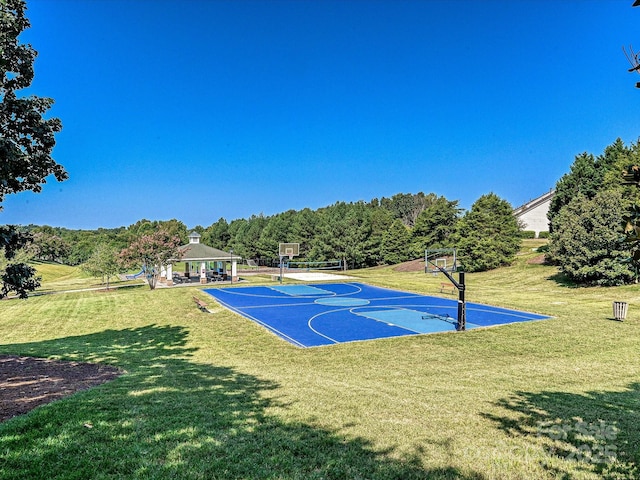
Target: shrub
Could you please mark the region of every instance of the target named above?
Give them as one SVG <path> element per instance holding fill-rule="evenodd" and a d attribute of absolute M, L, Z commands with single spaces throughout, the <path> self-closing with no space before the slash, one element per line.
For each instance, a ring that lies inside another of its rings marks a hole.
<path fill-rule="evenodd" d="M 624 212 L 624 202 L 619 191 L 600 191 L 592 200 L 580 195 L 575 198 L 559 212 L 556 218 L 556 226 L 551 236 L 550 251 L 551 260 L 558 264 L 562 272 L 577 283 L 607 286 L 628 283 L 635 277 L 630 265 L 627 261 L 630 255 L 628 249 L 623 243 L 623 229 L 620 221 Z"/>

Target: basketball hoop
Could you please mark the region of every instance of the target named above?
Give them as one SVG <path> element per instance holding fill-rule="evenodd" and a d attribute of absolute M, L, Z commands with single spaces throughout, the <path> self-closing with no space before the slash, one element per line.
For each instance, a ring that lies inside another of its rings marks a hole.
<path fill-rule="evenodd" d="M 458 291 L 459 298 L 458 301 L 458 312 L 457 317 L 456 330 L 463 331 L 466 329 L 466 307 L 465 292 L 466 288 L 465 281 L 465 271 L 459 271 L 457 265 L 456 248 L 442 248 L 440 249 L 427 249 L 425 252 L 425 273 L 431 273 L 434 277 L 440 273 L 444 274 Z M 457 271 L 458 273 L 458 281 L 451 275 Z"/>
<path fill-rule="evenodd" d="M 279 246 L 280 270 L 280 283 L 282 283 L 283 273 L 283 268 L 284 258 L 287 258 L 291 261 L 294 257 L 299 255 L 299 243 L 280 243 Z"/>
<path fill-rule="evenodd" d="M 435 275 L 441 272 L 447 272 L 452 273 L 457 271 L 457 265 L 456 248 L 442 248 L 440 249 L 427 249 L 425 252 L 425 273 L 431 273 Z"/>
<path fill-rule="evenodd" d="M 293 259 L 293 257 L 299 255 L 299 243 L 279 243 L 279 257 L 288 257 L 289 259 Z"/>

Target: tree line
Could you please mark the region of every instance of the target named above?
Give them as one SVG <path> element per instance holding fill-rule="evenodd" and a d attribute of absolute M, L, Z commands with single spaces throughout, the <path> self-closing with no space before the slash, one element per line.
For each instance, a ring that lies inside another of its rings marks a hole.
<path fill-rule="evenodd" d="M 189 231 L 196 230 L 202 237 L 202 242 L 225 251 L 231 250 L 245 258 L 276 261 L 279 242 L 295 242 L 300 244 L 302 261 L 342 260 L 349 269 L 392 264 L 423 257 L 425 248 L 456 247 L 461 266 L 469 272 L 486 270 L 510 264 L 521 245 L 522 229 L 513 216 L 511 204 L 492 193 L 481 196 L 467 212 L 461 209 L 458 201 L 420 192 L 416 194 L 400 193 L 391 197 L 357 202 L 340 202 L 318 209 L 291 210 L 270 216 L 258 215 L 230 221 L 221 218 L 207 227 L 197 226 L 190 230 L 179 220 L 161 221 L 142 220 L 128 227 L 88 231 L 30 225 L 27 229 L 33 236 L 32 254 L 38 259 L 59 261 L 73 265 L 87 262 L 97 245 L 107 244 L 117 250 L 123 249 L 140 236 L 162 229 L 186 242 Z M 548 214 L 550 225 L 550 242 L 547 248 L 547 261 L 556 265 L 568 280 L 578 284 L 606 286 L 637 282 L 640 270 L 640 141 L 627 146 L 618 138 L 599 155 L 584 152 L 576 156 L 570 170 L 558 180 Z"/>
<path fill-rule="evenodd" d="M 458 259 L 467 271 L 479 271 L 497 267 L 511 262 L 520 245 L 520 227 L 513 216 L 511 204 L 492 193 L 483 196 L 466 212 L 461 209 L 457 200 L 449 200 L 444 197 L 420 192 L 416 194 L 399 193 L 391 197 L 354 202 L 337 202 L 329 206 L 317 209 L 289 210 L 269 217 L 261 214 L 229 221 L 223 217 L 207 227 L 197 226 L 190 229 L 179 220 L 159 221 L 141 220 L 131 226 L 113 229 L 79 230 L 31 225 L 25 228 L 33 237 L 32 253 L 36 259 L 75 265 L 87 262 L 98 245 L 106 245 L 116 252 L 125 249 L 136 239 L 162 229 L 186 244 L 190 231 L 197 231 L 201 236 L 201 242 L 224 251 L 231 250 L 246 259 L 258 259 L 264 264 L 277 263 L 278 243 L 300 243 L 300 260 L 313 261 L 341 260 L 346 267 L 351 269 L 393 264 L 423 257 L 426 248 L 458 247 Z"/>

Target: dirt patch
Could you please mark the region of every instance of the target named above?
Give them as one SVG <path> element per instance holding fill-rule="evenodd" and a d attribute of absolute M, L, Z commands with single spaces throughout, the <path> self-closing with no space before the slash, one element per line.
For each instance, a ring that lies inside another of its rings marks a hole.
<path fill-rule="evenodd" d="M 0 422 L 28 412 L 36 407 L 68 396 L 79 391 L 88 389 L 114 379 L 125 373 L 117 368 L 103 365 L 77 362 L 68 362 L 17 356 L 0 356 Z"/>
<path fill-rule="evenodd" d="M 545 254 L 540 254 L 528 260 L 527 261 L 528 264 L 533 264 L 540 265 L 545 264 L 546 260 Z"/>
<path fill-rule="evenodd" d="M 424 259 L 418 259 L 399 264 L 392 270 L 402 272 L 407 272 L 424 271 L 425 267 L 425 263 Z"/>

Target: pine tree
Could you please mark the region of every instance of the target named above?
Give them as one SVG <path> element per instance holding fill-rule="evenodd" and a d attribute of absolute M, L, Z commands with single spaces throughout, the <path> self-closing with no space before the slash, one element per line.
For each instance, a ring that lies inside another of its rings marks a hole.
<path fill-rule="evenodd" d="M 398 264 L 407 261 L 409 258 L 410 246 L 410 232 L 407 227 L 403 224 L 401 220 L 396 219 L 383 237 L 381 248 L 382 259 L 387 264 Z"/>
<path fill-rule="evenodd" d="M 456 235 L 455 235 L 458 259 L 464 270 L 469 272 L 484 271 L 511 264 L 519 250 L 521 242 L 519 225 L 516 218 L 512 213 L 513 209 L 510 204 L 493 193 L 490 193 L 479 198 L 468 212 L 458 222 Z"/>

